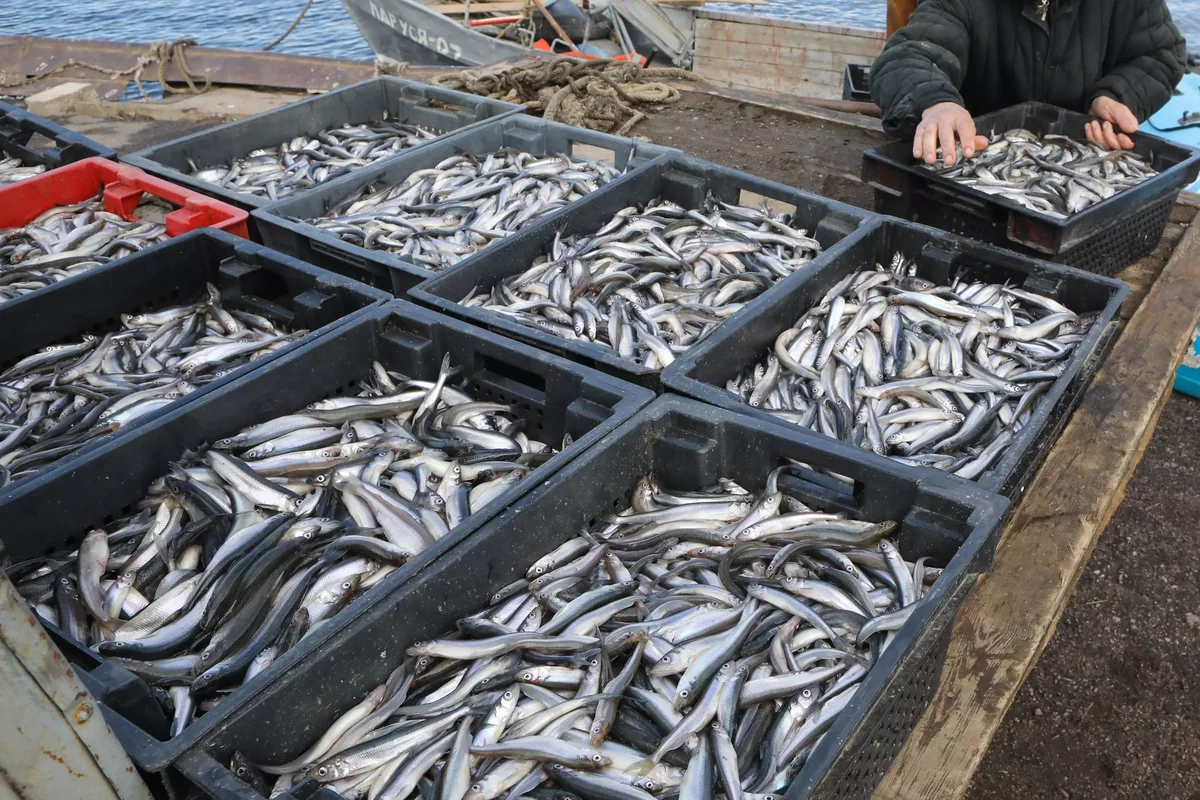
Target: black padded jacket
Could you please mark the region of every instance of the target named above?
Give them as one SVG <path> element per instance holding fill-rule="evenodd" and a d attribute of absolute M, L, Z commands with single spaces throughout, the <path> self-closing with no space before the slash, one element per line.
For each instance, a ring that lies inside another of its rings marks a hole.
<path fill-rule="evenodd" d="M 884 129 L 910 137 L 925 109 L 939 102 L 959 102 L 975 116 L 1034 99 L 1083 113 L 1097 96 L 1107 95 L 1127 105 L 1141 122 L 1164 105 L 1182 77 L 1186 62 L 1186 46 L 1163 0 L 1050 0 L 1045 21 L 1041 19 L 1037 0 L 921 0 L 907 26 L 892 36 L 871 70 L 871 94 L 883 111 Z"/>

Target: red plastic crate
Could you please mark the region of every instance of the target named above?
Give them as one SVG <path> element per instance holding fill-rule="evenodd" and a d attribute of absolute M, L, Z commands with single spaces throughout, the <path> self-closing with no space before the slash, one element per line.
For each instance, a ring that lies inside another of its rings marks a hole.
<path fill-rule="evenodd" d="M 249 239 L 246 211 L 152 176 L 139 169 L 100 158 L 88 158 L 58 168 L 43 174 L 0 188 L 0 228 L 23 226 L 51 208 L 78 203 L 96 195 L 103 188 L 104 209 L 131 221 L 144 192 L 180 207 L 165 216 L 166 233 L 172 237 L 203 227 L 215 228 Z"/>

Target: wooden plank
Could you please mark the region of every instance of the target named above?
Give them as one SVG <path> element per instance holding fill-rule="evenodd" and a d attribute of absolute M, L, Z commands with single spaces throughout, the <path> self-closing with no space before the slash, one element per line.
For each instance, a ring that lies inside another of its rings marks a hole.
<path fill-rule="evenodd" d="M 186 48 L 185 57 L 193 74 L 207 77 L 215 83 L 301 90 L 327 90 L 355 83 L 374 76 L 373 63 L 286 54 L 201 47 Z M 0 83 L 13 83 L 29 75 L 43 73 L 72 59 L 112 70 L 124 70 L 132 67 L 149 48 L 148 44 L 59 39 L 29 36 L 0 36 Z M 93 79 L 104 76 L 92 70 L 71 68 L 59 74 Z M 181 83 L 184 77 L 173 63 L 166 73 L 167 81 Z M 148 79 L 157 79 L 157 65 L 151 65 L 143 75 Z"/>
<path fill-rule="evenodd" d="M 740 86 L 755 89 L 825 98 L 841 98 L 842 74 L 834 71 L 804 68 L 793 70 L 791 74 L 782 72 L 775 65 L 706 57 L 695 62 L 694 71 L 703 78 L 717 85 Z"/>
<path fill-rule="evenodd" d="M 884 30 L 880 29 L 833 25 L 790 18 L 763 16 L 745 12 L 735 12 L 712 9 L 705 9 L 697 13 L 698 19 L 752 25 L 759 25 L 777 28 L 788 28 L 837 34 L 841 36 L 853 36 L 878 41 L 881 47 L 886 38 Z"/>
<path fill-rule="evenodd" d="M 883 41 L 822 31 L 728 22 L 699 18 L 696 24 L 696 37 L 718 41 L 737 41 L 755 44 L 773 44 L 855 54 L 863 54 L 874 58 L 882 49 Z"/>
<path fill-rule="evenodd" d="M 756 60 L 768 53 L 777 53 L 776 58 L 785 59 L 790 55 L 807 54 L 811 56 L 815 54 L 828 58 L 835 63 L 871 63 L 877 56 L 864 52 L 848 52 L 836 49 L 824 49 L 812 47 L 804 42 L 788 41 L 775 43 L 761 42 L 747 42 L 725 39 L 715 39 L 704 36 L 695 38 L 695 51 L 720 57 L 729 57 L 729 53 L 736 51 L 747 52 Z"/>
<path fill-rule="evenodd" d="M 737 41 L 715 42 L 711 40 L 698 39 L 696 45 L 696 54 L 697 58 L 714 57 L 732 61 L 742 61 L 783 66 L 788 68 L 803 67 L 840 71 L 844 69 L 845 55 L 839 57 L 840 69 L 835 61 L 835 54 L 830 51 L 815 50 L 811 48 L 781 45 L 764 45 Z"/>
<path fill-rule="evenodd" d="M 708 39 L 697 39 L 695 53 L 697 59 L 716 58 L 732 61 L 742 61 L 767 65 L 776 65 L 790 71 L 800 67 L 828 70 L 838 74 L 840 82 L 846 66 L 852 63 L 862 63 L 864 56 L 817 50 L 806 47 L 794 47 L 782 45 L 769 45 L 732 41 L 720 42 Z"/>
<path fill-rule="evenodd" d="M 1130 321 L 1016 511 L 997 550 L 992 570 L 982 577 L 956 618 L 949 650 L 937 694 L 874 795 L 882 800 L 962 797 L 1024 679 L 1053 634 L 1058 621 L 1099 536 L 1122 499 L 1126 485 L 1140 459 L 1172 387 L 1174 374 L 1200 312 L 1200 227 L 1192 226 Z"/>

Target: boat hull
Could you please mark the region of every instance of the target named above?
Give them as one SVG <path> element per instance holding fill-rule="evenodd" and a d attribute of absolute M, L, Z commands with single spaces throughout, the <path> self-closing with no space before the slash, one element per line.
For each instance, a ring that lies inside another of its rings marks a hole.
<path fill-rule="evenodd" d="M 525 49 L 514 43 L 497 40 L 463 27 L 455 21 L 410 0 L 341 0 L 347 11 L 376 54 L 417 65 L 482 66 L 521 55 Z"/>

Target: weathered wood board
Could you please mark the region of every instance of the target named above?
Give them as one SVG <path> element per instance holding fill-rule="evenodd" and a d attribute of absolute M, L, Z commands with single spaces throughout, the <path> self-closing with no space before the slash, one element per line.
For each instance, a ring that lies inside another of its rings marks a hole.
<path fill-rule="evenodd" d="M 742 14 L 730 14 L 704 11 L 697 15 L 694 72 L 714 84 L 832 99 L 841 97 L 844 72 L 848 64 L 872 63 L 884 44 L 883 32 L 814 24 L 776 18 L 769 19 Z"/>

